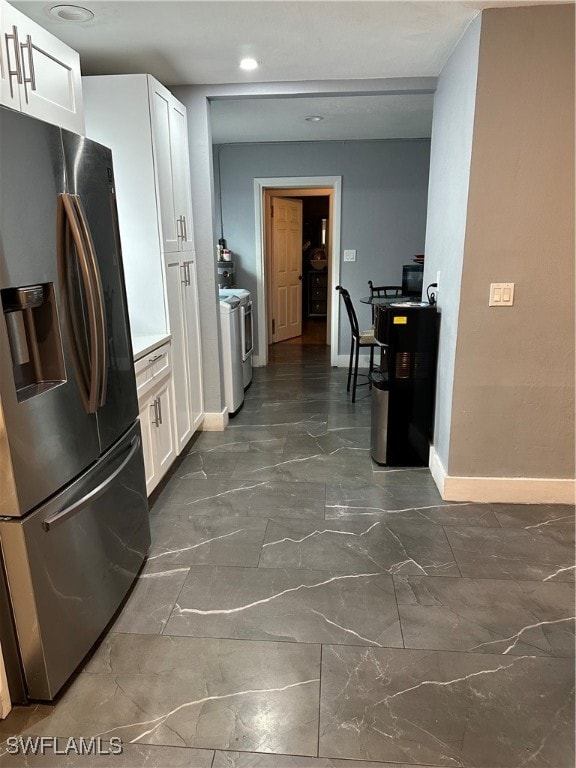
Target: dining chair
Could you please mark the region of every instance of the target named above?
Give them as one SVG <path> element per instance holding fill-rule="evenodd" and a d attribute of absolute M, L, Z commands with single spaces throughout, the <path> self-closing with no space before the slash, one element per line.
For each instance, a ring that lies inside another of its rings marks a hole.
<path fill-rule="evenodd" d="M 371 298 L 378 297 L 397 297 L 402 295 L 402 286 L 392 285 L 374 286 L 372 281 L 370 279 L 368 283 L 370 290 L 370 294 Z M 372 323 L 374 323 L 374 307 L 372 304 Z"/>
<path fill-rule="evenodd" d="M 336 289 L 340 294 L 344 302 L 351 328 L 351 344 L 348 373 L 347 386 L 348 393 L 352 381 L 352 402 L 355 402 L 358 375 L 359 354 L 360 348 L 370 348 L 370 356 L 368 378 L 368 382 L 363 382 L 371 385 L 370 374 L 372 373 L 374 365 L 374 350 L 378 345 L 374 337 L 373 328 L 367 331 L 360 332 L 356 313 L 349 292 L 341 286 L 336 286 Z"/>

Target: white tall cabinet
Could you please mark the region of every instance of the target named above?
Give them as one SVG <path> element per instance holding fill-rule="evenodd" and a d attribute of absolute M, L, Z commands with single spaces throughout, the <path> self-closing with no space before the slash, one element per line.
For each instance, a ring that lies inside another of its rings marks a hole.
<path fill-rule="evenodd" d="M 84 119 L 82 105 L 82 89 L 79 54 L 4 0 L 0 0 L 0 103 L 4 105 L 80 134 L 84 134 Z"/>
<path fill-rule="evenodd" d="M 202 383 L 200 331 L 189 170 L 186 109 L 166 88 L 148 74 L 83 77 L 83 87 L 87 136 L 112 147 L 122 246 L 132 333 L 141 336 L 170 333 L 171 339 L 173 440 L 176 454 L 180 453 L 192 435 L 201 425 L 204 417 Z"/>

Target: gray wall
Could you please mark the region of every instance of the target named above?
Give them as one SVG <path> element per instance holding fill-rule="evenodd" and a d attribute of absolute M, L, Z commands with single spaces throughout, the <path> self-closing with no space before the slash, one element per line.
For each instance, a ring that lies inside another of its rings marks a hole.
<path fill-rule="evenodd" d="M 449 475 L 574 478 L 574 95 L 574 5 L 487 10 L 483 12 L 467 223 L 454 387 Z M 499 281 L 516 283 L 514 308 L 488 308 L 489 283 Z"/>
<path fill-rule="evenodd" d="M 435 282 L 439 270 L 441 279 L 438 300 L 441 320 L 436 401 L 434 441 L 435 449 L 445 469 L 448 465 L 452 408 L 453 383 L 460 305 L 460 288 L 463 260 L 476 93 L 476 88 L 481 21 L 480 16 L 470 25 L 442 71 L 435 96 L 432 134 L 426 239 L 424 285 Z"/>
<path fill-rule="evenodd" d="M 219 161 L 224 229 L 224 235 L 238 262 L 236 284 L 256 294 L 254 178 L 308 176 L 342 176 L 342 214 L 341 249 L 357 249 L 357 262 L 341 264 L 341 283 L 349 289 L 357 309 L 360 324 L 365 327 L 372 322 L 369 307 L 358 304 L 358 299 L 368 293 L 367 281 L 371 279 L 376 283 L 397 283 L 401 280 L 402 264 L 411 262 L 413 255 L 424 252 L 430 141 L 416 140 L 282 143 L 224 145 L 214 150 L 215 164 Z M 349 325 L 343 311 L 340 320 L 340 354 L 347 354 L 349 347 Z"/>

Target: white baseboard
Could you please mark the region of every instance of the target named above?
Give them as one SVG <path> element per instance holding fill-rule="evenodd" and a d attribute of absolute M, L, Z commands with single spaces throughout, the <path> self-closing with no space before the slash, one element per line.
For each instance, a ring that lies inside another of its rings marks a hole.
<path fill-rule="evenodd" d="M 348 354 L 346 355 L 336 355 L 336 367 L 348 368 L 350 359 Z M 359 368 L 368 368 L 370 356 L 362 354 L 359 357 Z M 376 362 L 376 355 L 375 357 L 375 364 Z"/>
<path fill-rule="evenodd" d="M 217 412 L 205 413 L 203 423 L 201 427 L 202 431 L 224 431 L 228 424 L 229 418 L 226 406 L 221 412 Z"/>
<path fill-rule="evenodd" d="M 446 476 L 446 471 L 433 445 L 431 446 L 429 456 L 429 466 L 432 476 L 440 494 L 444 500 L 444 492 Z"/>
<path fill-rule="evenodd" d="M 435 450 L 431 446 L 429 466 L 434 480 L 443 499 L 449 501 L 466 501 L 484 503 L 552 504 L 574 504 L 576 497 L 576 480 L 556 478 L 483 477 L 448 476 Z"/>

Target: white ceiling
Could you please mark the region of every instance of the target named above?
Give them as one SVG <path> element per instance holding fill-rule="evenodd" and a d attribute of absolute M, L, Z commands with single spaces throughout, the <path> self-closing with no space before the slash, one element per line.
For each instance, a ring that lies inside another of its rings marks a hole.
<path fill-rule="evenodd" d="M 464 30 L 481 8 L 497 5 L 531 4 L 532 0 L 497 2 L 442 0 L 435 1 L 353 0 L 271 0 L 252 1 L 236 0 L 11 0 L 14 5 L 80 53 L 83 74 L 150 73 L 167 85 L 339 80 L 437 76 Z M 432 98 L 429 94 L 402 96 L 354 96 L 317 100 L 297 99 L 238 100 L 213 102 L 213 131 L 216 142 L 365 138 L 418 137 L 430 134 Z M 84 23 L 70 23 L 53 18 L 49 13 L 52 6 L 68 2 L 85 7 L 94 12 L 94 19 Z M 238 69 L 239 59 L 250 55 L 261 62 L 260 68 L 250 73 Z M 317 124 L 304 123 L 302 117 L 312 114 L 324 115 L 325 120 Z"/>
<path fill-rule="evenodd" d="M 431 136 L 433 94 L 411 94 L 405 95 L 342 96 L 338 97 L 266 99 L 233 99 L 212 101 L 211 108 L 213 143 L 217 144 L 237 142 L 342 140 L 353 138 L 357 140 L 399 138 L 421 138 Z M 309 122 L 304 119 L 312 115 L 324 117 L 321 122 Z"/>

